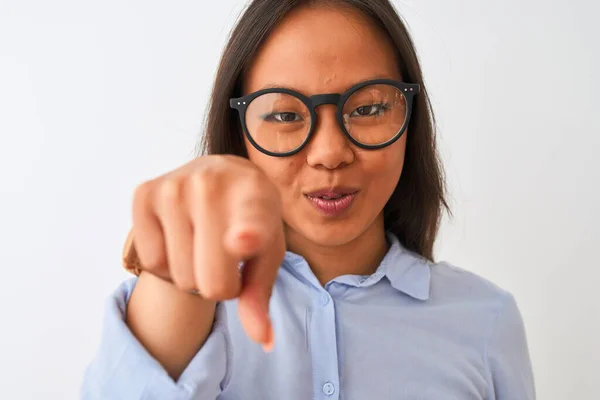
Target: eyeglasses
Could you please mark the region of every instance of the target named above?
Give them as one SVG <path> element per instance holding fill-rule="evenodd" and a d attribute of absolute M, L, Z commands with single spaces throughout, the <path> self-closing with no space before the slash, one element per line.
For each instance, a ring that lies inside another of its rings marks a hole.
<path fill-rule="evenodd" d="M 314 131 L 317 118 L 316 107 L 326 104 L 333 104 L 337 106 L 336 117 L 341 129 L 350 141 L 360 148 L 372 150 L 389 146 L 401 137 L 408 125 L 411 113 L 413 96 L 420 92 L 420 85 L 385 79 L 377 79 L 359 83 L 344 93 L 320 94 L 308 97 L 298 92 L 284 88 L 267 88 L 242 97 L 229 99 L 231 108 L 238 110 L 243 131 L 252 145 L 265 154 L 278 157 L 290 156 L 300 151 L 308 142 Z"/>

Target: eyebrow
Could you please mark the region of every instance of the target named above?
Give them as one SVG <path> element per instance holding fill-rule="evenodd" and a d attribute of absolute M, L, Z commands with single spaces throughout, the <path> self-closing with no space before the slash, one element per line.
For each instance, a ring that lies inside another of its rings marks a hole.
<path fill-rule="evenodd" d="M 273 89 L 282 89 L 291 90 L 297 92 L 302 93 L 306 95 L 304 91 L 298 89 L 291 86 L 286 85 L 277 83 L 269 83 L 258 90 Z M 353 83 L 346 87 L 339 93 L 344 93 L 356 85 L 368 81 L 380 79 L 394 79 L 389 76 L 383 75 L 376 75 L 363 79 L 362 79 Z"/>
<path fill-rule="evenodd" d="M 284 89 L 298 91 L 298 90 L 292 87 L 280 84 L 274 83 L 270 83 L 258 89 L 258 90 L 273 89 Z"/>

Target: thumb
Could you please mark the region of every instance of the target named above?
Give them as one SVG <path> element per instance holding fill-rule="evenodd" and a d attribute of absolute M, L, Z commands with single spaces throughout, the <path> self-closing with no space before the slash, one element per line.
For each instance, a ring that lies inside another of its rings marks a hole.
<path fill-rule="evenodd" d="M 285 254 L 285 246 L 282 238 L 276 238 L 277 245 L 269 247 L 264 253 L 249 260 L 244 266 L 242 273 L 242 289 L 239 297 L 238 310 L 241 323 L 250 339 L 262 345 L 266 351 L 271 351 L 274 344 L 274 334 L 269 314 L 269 302 L 279 267 Z"/>

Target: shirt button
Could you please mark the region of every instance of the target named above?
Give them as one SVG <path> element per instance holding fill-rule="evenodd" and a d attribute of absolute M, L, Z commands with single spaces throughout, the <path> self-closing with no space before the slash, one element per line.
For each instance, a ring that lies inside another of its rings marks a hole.
<path fill-rule="evenodd" d="M 329 298 L 328 294 L 324 293 L 321 296 L 321 304 L 324 306 L 328 304 L 329 302 Z"/>
<path fill-rule="evenodd" d="M 335 387 L 331 382 L 327 382 L 322 386 L 323 393 L 329 396 L 333 395 L 335 391 Z"/>

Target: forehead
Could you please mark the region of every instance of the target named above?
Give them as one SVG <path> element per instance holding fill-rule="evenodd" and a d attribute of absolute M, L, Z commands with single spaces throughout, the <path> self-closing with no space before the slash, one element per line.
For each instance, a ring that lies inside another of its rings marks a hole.
<path fill-rule="evenodd" d="M 358 12 L 350 9 L 325 6 L 299 8 L 290 13 L 274 31 L 262 46 L 244 78 L 244 90 L 245 94 L 274 85 L 292 88 L 307 95 L 330 92 L 342 92 L 358 82 L 375 78 L 400 79 L 394 48 L 389 38 L 372 23 Z"/>

